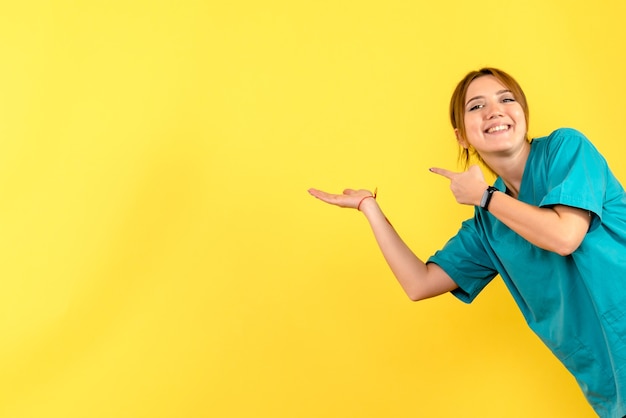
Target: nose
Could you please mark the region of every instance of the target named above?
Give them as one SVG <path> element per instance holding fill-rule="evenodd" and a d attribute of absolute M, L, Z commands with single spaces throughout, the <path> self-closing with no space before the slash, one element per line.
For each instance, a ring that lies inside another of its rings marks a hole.
<path fill-rule="evenodd" d="M 488 115 L 488 119 L 492 119 L 503 116 L 503 112 L 500 103 L 496 102 L 491 105 L 489 109 Z"/>

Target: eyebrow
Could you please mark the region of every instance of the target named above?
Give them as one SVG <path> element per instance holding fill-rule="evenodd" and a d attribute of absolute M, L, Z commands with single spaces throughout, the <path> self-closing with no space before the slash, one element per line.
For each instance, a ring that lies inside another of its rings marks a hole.
<path fill-rule="evenodd" d="M 496 92 L 496 95 L 501 95 L 507 93 L 513 93 L 508 89 L 503 89 Z M 484 96 L 475 96 L 467 101 L 465 105 L 467 106 L 469 103 L 475 100 L 484 98 Z"/>

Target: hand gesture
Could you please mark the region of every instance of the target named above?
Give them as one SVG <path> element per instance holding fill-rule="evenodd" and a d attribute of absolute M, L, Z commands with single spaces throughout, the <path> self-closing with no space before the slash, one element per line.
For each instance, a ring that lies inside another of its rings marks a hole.
<path fill-rule="evenodd" d="M 364 189 L 355 190 L 351 189 L 345 189 L 342 194 L 333 194 L 311 188 L 308 191 L 311 195 L 327 203 L 344 208 L 357 208 L 362 200 L 367 197 L 374 197 L 376 196 L 369 191 Z"/>
<path fill-rule="evenodd" d="M 471 165 L 467 171 L 459 173 L 440 168 L 431 168 L 430 171 L 450 179 L 450 188 L 457 202 L 461 204 L 474 205 L 479 205 L 484 192 L 488 186 L 480 169 L 477 165 Z"/>

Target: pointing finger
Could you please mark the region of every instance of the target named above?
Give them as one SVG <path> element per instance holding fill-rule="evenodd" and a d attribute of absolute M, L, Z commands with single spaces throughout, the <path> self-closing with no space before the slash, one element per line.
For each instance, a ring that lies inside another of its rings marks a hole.
<path fill-rule="evenodd" d="M 451 179 L 458 173 L 441 168 L 434 167 L 429 169 L 432 173 L 438 174 L 445 177 L 449 179 Z"/>

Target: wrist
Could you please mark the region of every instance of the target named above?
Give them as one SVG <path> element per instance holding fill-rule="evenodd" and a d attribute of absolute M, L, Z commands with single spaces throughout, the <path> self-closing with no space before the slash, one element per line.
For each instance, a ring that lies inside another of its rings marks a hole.
<path fill-rule="evenodd" d="M 359 202 L 356 208 L 358 209 L 356 210 L 362 211 L 362 207 L 366 206 L 368 203 L 367 201 L 371 199 L 371 200 L 375 200 L 377 196 L 373 195 L 368 195 L 370 196 L 364 196 Z"/>
<path fill-rule="evenodd" d="M 484 191 L 480 201 L 479 206 L 487 211 L 489 211 L 489 206 L 491 202 L 494 193 L 498 191 L 498 189 L 492 186 L 488 186 L 486 190 Z"/>
<path fill-rule="evenodd" d="M 371 199 L 375 200 L 377 195 L 377 188 L 376 188 L 373 193 L 373 194 L 365 196 L 362 198 L 361 199 L 357 205 L 356 209 L 360 211 L 362 206 L 366 200 L 370 200 Z"/>

